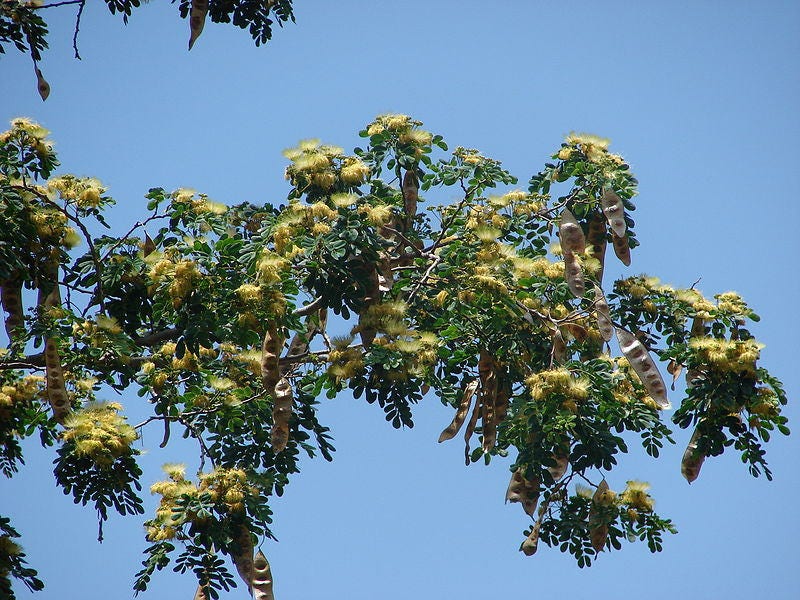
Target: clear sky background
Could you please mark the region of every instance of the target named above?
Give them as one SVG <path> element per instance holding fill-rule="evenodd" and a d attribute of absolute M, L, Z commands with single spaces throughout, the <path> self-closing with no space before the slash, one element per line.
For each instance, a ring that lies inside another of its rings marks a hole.
<path fill-rule="evenodd" d="M 273 504 L 278 542 L 262 546 L 272 563 L 277 600 L 568 597 L 573 600 L 613 596 L 659 599 L 790 599 L 800 593 L 799 518 L 800 379 L 798 375 L 800 216 L 797 181 L 800 134 L 800 3 L 796 1 L 563 2 L 439 0 L 396 3 L 296 1 L 297 24 L 279 30 L 267 47 L 255 48 L 245 31 L 209 23 L 192 51 L 187 53 L 188 25 L 168 2 L 153 2 L 135 12 L 127 28 L 95 1 L 86 8 L 80 34 L 81 61 L 71 59 L 72 7 L 49 10 L 52 33 L 42 68 L 53 89 L 47 103 L 39 100 L 29 57 L 11 51 L 0 59 L 0 121 L 27 115 L 52 130 L 64 171 L 101 178 L 118 202 L 109 218 L 119 234 L 146 213 L 144 195 L 150 187 L 194 187 L 220 202 L 281 202 L 288 193 L 281 150 L 309 136 L 350 149 L 360 143 L 356 132 L 379 112 L 411 113 L 451 145 L 474 147 L 504 163 L 525 185 L 570 130 L 587 131 L 612 138 L 611 151 L 625 155 L 641 183 L 635 216 L 639 241 L 629 273 L 651 274 L 677 286 L 697 285 L 707 295 L 735 289 L 763 316 L 751 329 L 766 346 L 761 362 L 786 383 L 793 438 L 776 437 L 767 447 L 775 482 L 752 478 L 734 453 L 706 461 L 700 478 L 689 487 L 678 466 L 688 433 L 676 431 L 679 446 L 656 461 L 633 448 L 609 483 L 619 490 L 627 478 L 650 480 L 659 513 L 674 520 L 681 533 L 667 537 L 663 553 L 651 555 L 644 545 L 629 545 L 580 571 L 572 558 L 544 546 L 530 559 L 517 550 L 528 522 L 519 506 L 502 504 L 510 472 L 502 461 L 465 467 L 461 442 L 435 443 L 453 412 L 431 397 L 416 409 L 414 430 L 393 431 L 378 408 L 345 396 L 324 402 L 320 418 L 334 430 L 335 462 L 306 461 L 302 473 Z M 102 546 L 96 542 L 96 518 L 54 488 L 51 462 L 55 454 L 28 446 L 27 465 L 13 481 L 0 480 L 0 509 L 22 533 L 28 558 L 48 585 L 40 598 L 127 599 L 146 544 L 140 520 L 111 517 Z M 157 449 L 160 431 L 145 430 L 145 486 L 160 478 L 160 463 L 192 460 L 193 446 Z M 192 598 L 195 582 L 167 571 L 157 575 L 145 598 Z M 144 413 L 134 393 L 122 399 L 132 420 Z M 241 586 L 225 598 L 247 598 Z"/>

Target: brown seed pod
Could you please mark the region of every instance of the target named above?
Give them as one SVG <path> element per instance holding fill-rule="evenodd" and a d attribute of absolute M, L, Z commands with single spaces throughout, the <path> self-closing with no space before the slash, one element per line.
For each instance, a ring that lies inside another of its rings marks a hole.
<path fill-rule="evenodd" d="M 478 381 L 474 380 L 467 384 L 462 395 L 462 398 L 456 413 L 452 421 L 441 433 L 438 440 L 439 443 L 454 438 L 462 426 L 465 419 L 473 398 L 478 388 Z"/>
<path fill-rule="evenodd" d="M 49 96 L 50 92 L 50 85 L 43 76 L 41 71 L 38 67 L 35 67 L 35 72 L 37 79 L 37 90 L 39 94 L 44 102 Z"/>
<path fill-rule="evenodd" d="M 583 231 L 572 212 L 565 208 L 561 213 L 559 225 L 559 234 L 561 246 L 564 251 L 569 251 L 576 254 L 584 253 L 586 242 Z"/>
<path fill-rule="evenodd" d="M 274 323 L 270 323 L 266 329 L 262 345 L 262 355 L 261 364 L 262 382 L 266 391 L 271 395 L 275 396 L 275 388 L 280 378 L 279 358 L 283 345 L 283 338 L 278 335 L 276 327 Z"/>
<path fill-rule="evenodd" d="M 201 34 L 203 30 L 205 21 L 208 11 L 208 0 L 192 0 L 190 14 L 190 31 L 189 50 L 191 50 L 196 40 Z"/>
<path fill-rule="evenodd" d="M 249 588 L 252 584 L 254 568 L 253 540 L 249 528 L 242 524 L 238 529 L 234 539 L 235 543 L 231 548 L 231 556 L 238 573 L 244 582 Z"/>
<path fill-rule="evenodd" d="M 22 281 L 18 279 L 13 280 L 3 280 L 0 284 L 0 302 L 3 310 L 8 314 L 5 318 L 5 327 L 9 340 L 13 341 L 19 332 L 15 331 L 16 329 L 24 324 L 24 310 L 22 302 Z"/>
<path fill-rule="evenodd" d="M 559 362 L 563 362 L 566 358 L 567 346 L 560 328 L 556 327 L 552 332 L 553 342 L 552 357 Z"/>
<path fill-rule="evenodd" d="M 555 465 L 547 468 L 554 481 L 560 480 L 566 472 L 569 465 L 569 448 L 566 446 L 560 446 L 553 454 L 553 458 L 556 463 Z"/>
<path fill-rule="evenodd" d="M 630 266 L 631 262 L 631 257 L 630 248 L 627 235 L 621 236 L 621 237 L 612 232 L 612 242 L 615 254 L 622 263 L 627 266 Z"/>
<path fill-rule="evenodd" d="M 203 587 L 199 585 L 198 586 L 194 596 L 194 600 L 208 600 L 208 596 L 207 596 Z"/>
<path fill-rule="evenodd" d="M 275 454 L 285 449 L 289 438 L 289 423 L 292 413 L 293 396 L 291 384 L 286 377 L 280 379 L 275 388 L 275 394 L 273 408 L 273 426 L 271 434 L 271 444 Z"/>
<path fill-rule="evenodd" d="M 651 398 L 655 401 L 660 409 L 669 409 L 671 405 L 667 397 L 666 387 L 656 365 L 645 346 L 633 334 L 617 327 L 616 332 L 621 350 L 642 382 Z"/>
<path fill-rule="evenodd" d="M 592 212 L 588 222 L 588 229 L 586 239 L 586 253 L 600 263 L 600 268 L 597 273 L 596 277 L 598 282 L 602 281 L 604 265 L 604 260 L 607 243 L 607 225 L 604 216 L 598 212 Z"/>
<path fill-rule="evenodd" d="M 517 502 L 521 503 L 526 514 L 533 518 L 537 508 L 540 492 L 540 485 L 538 480 L 529 480 L 525 478 L 524 472 L 524 468 L 519 468 L 512 474 L 506 494 L 505 501 L 514 503 Z"/>
<path fill-rule="evenodd" d="M 145 238 L 141 244 L 142 256 L 146 257 L 150 254 L 156 249 L 156 245 L 154 241 L 146 231 L 145 233 Z"/>
<path fill-rule="evenodd" d="M 563 254 L 565 270 L 565 278 L 571 291 L 575 297 L 582 298 L 585 293 L 585 283 L 582 268 L 577 255 L 565 248 Z"/>
<path fill-rule="evenodd" d="M 530 532 L 519 549 L 527 556 L 531 556 L 536 553 L 538 548 L 539 534 L 541 523 L 540 521 L 536 521 L 532 527 Z"/>
<path fill-rule="evenodd" d="M 602 339 L 607 342 L 610 341 L 613 336 L 613 325 L 610 318 L 609 307 L 602 291 L 599 286 L 595 286 L 595 307 L 598 326 Z"/>
<path fill-rule="evenodd" d="M 63 424 L 65 418 L 70 410 L 70 404 L 69 397 L 65 388 L 64 381 L 63 370 L 56 342 L 54 338 L 48 338 L 45 343 L 45 349 L 44 353 L 46 376 L 46 391 L 47 397 L 53 411 L 53 416 L 58 423 Z"/>
<path fill-rule="evenodd" d="M 697 442 L 700 436 L 699 429 L 696 428 L 691 438 L 683 455 L 681 463 L 681 473 L 690 484 L 698 478 L 701 468 L 706 457 L 706 455 L 698 451 Z"/>
<path fill-rule="evenodd" d="M 480 395 L 475 404 L 464 434 L 465 446 L 465 463 L 468 467 L 470 463 L 470 439 L 474 432 L 478 420 L 481 415 L 481 406 Z"/>
<path fill-rule="evenodd" d="M 667 370 L 672 376 L 671 388 L 674 392 L 676 382 L 683 370 L 683 364 L 678 363 L 673 359 L 669 361 L 667 366 Z"/>
<path fill-rule="evenodd" d="M 364 325 L 364 317 L 369 307 L 379 302 L 381 297 L 379 277 L 377 270 L 373 267 L 370 271 L 366 287 L 362 311 L 359 315 L 358 328 L 360 338 L 364 347 L 369 348 L 372 344 L 376 335 L 376 329 L 373 325 L 368 326 Z"/>
<path fill-rule="evenodd" d="M 252 594 L 255 600 L 274 600 L 273 586 L 273 582 L 270 564 L 262 551 L 259 550 L 255 555 L 253 563 Z"/>
<path fill-rule="evenodd" d="M 404 211 L 405 215 L 404 224 L 404 231 L 408 231 L 417 212 L 417 205 L 419 197 L 418 193 L 419 187 L 419 181 L 416 174 L 413 170 L 407 170 L 404 175 L 402 182 L 402 192 L 404 203 Z"/>
<path fill-rule="evenodd" d="M 624 217 L 624 206 L 620 197 L 610 188 L 605 188 L 600 199 L 602 209 L 612 231 L 619 237 L 625 237 L 627 229 Z"/>
<path fill-rule="evenodd" d="M 607 483 L 604 479 L 598 486 L 598 487 L 593 495 L 589 513 L 589 517 L 590 539 L 592 546 L 596 553 L 599 553 L 605 546 L 608 534 L 608 525 L 601 521 L 600 512 L 600 508 L 606 504 L 605 498 L 609 488 Z"/>
<path fill-rule="evenodd" d="M 482 408 L 483 440 L 483 448 L 484 452 L 489 452 L 494 446 L 496 442 L 496 433 L 495 406 L 498 388 L 498 379 L 496 371 L 497 366 L 492 356 L 487 351 L 481 351 L 479 359 L 478 367 L 481 386 L 480 389 L 480 401 Z"/>

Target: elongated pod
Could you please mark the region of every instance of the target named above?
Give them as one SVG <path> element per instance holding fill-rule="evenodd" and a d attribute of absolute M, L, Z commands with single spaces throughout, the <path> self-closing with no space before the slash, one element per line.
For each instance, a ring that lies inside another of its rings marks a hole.
<path fill-rule="evenodd" d="M 279 358 L 283 344 L 283 340 L 277 332 L 277 329 L 274 323 L 269 323 L 263 339 L 261 365 L 262 382 L 267 393 L 274 396 L 275 392 L 275 388 L 281 376 L 279 365 Z"/>
<path fill-rule="evenodd" d="M 244 582 L 249 588 L 252 584 L 254 569 L 254 549 L 251 532 L 247 526 L 241 525 L 238 529 L 235 536 L 235 543 L 231 550 L 231 556 L 238 573 Z"/>
<path fill-rule="evenodd" d="M 592 212 L 588 222 L 588 229 L 586 239 L 586 253 L 600 263 L 600 268 L 597 273 L 596 277 L 598 282 L 602 282 L 605 254 L 607 243 L 607 225 L 604 216 L 598 212 Z"/>
<path fill-rule="evenodd" d="M 625 237 L 627 229 L 624 217 L 624 207 L 621 199 L 611 188 L 605 188 L 601 196 L 601 206 L 604 214 L 613 232 L 619 237 Z"/>
<path fill-rule="evenodd" d="M 293 396 L 292 388 L 288 379 L 284 377 L 280 379 L 275 388 L 275 393 L 273 409 L 273 426 L 271 436 L 271 443 L 273 450 L 277 453 L 285 449 L 289 438 L 289 422 L 292 414 Z"/>
<path fill-rule="evenodd" d="M 531 530 L 519 549 L 527 556 L 535 554 L 538 548 L 539 534 L 541 525 L 541 521 L 537 520 L 532 527 Z"/>
<path fill-rule="evenodd" d="M 696 428 L 691 438 L 683 455 L 681 463 L 681 473 L 690 484 L 698 478 L 701 468 L 706 457 L 706 455 L 698 450 L 697 441 L 700 436 L 699 429 Z"/>
<path fill-rule="evenodd" d="M 37 78 L 37 91 L 44 102 L 49 96 L 51 89 L 49 84 L 43 75 L 40 69 L 36 65 L 35 69 L 35 73 Z"/>
<path fill-rule="evenodd" d="M 273 585 L 273 581 L 270 564 L 262 551 L 259 550 L 255 555 L 253 565 L 252 593 L 254 600 L 274 600 Z"/>
<path fill-rule="evenodd" d="M 612 232 L 612 242 L 615 254 L 620 261 L 626 266 L 630 266 L 631 262 L 631 257 L 630 248 L 627 235 L 619 236 Z"/>
<path fill-rule="evenodd" d="M 613 336 L 614 329 L 610 317 L 609 307 L 602 291 L 599 286 L 595 286 L 595 308 L 598 326 L 602 339 L 607 342 L 610 341 Z"/>
<path fill-rule="evenodd" d="M 478 380 L 474 380 L 467 384 L 463 392 L 460 404 L 452 421 L 442 432 L 439 437 L 438 442 L 442 442 L 453 438 L 461 428 L 464 422 L 473 398 L 478 388 Z"/>
<path fill-rule="evenodd" d="M 538 480 L 529 480 L 525 478 L 524 468 L 520 467 L 515 471 L 512 474 L 506 494 L 506 502 L 521 503 L 524 511 L 532 518 L 534 517 L 538 503 L 540 494 L 540 485 Z"/>
<path fill-rule="evenodd" d="M 578 254 L 584 252 L 586 241 L 582 228 L 571 211 L 565 208 L 561 213 L 559 225 L 559 236 L 562 249 Z"/>
<path fill-rule="evenodd" d="M 0 284 L 0 302 L 4 311 L 8 314 L 5 318 L 5 328 L 9 341 L 13 341 L 20 332 L 15 330 L 24 324 L 24 311 L 22 301 L 22 281 L 18 279 L 14 280 L 3 280 Z"/>
<path fill-rule="evenodd" d="M 205 21 L 208 11 L 208 0 L 192 0 L 189 19 L 190 25 L 190 31 L 189 50 L 191 50 L 195 42 L 202 32 L 204 27 Z"/>
<path fill-rule="evenodd" d="M 589 514 L 589 525 L 590 541 L 595 552 L 598 553 L 605 547 L 608 535 L 608 525 L 602 519 L 600 515 L 601 507 L 605 505 L 605 499 L 606 493 L 610 489 L 604 479 L 598 486 L 592 498 Z"/>
<path fill-rule="evenodd" d="M 618 327 L 616 331 L 621 350 L 642 382 L 651 398 L 655 401 L 660 409 L 669 409 L 671 405 L 667 397 L 666 386 L 654 362 L 645 346 L 632 334 Z"/>
<path fill-rule="evenodd" d="M 578 256 L 569 250 L 564 249 L 563 255 L 565 268 L 565 279 L 573 295 L 578 298 L 582 298 L 585 293 L 585 282 L 581 265 Z"/>

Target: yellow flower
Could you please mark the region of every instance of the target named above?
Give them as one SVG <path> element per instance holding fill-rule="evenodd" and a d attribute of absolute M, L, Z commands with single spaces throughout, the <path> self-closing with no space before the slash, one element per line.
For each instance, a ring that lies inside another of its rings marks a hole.
<path fill-rule="evenodd" d="M 348 185 L 360 185 L 366 180 L 369 175 L 370 171 L 368 166 L 360 160 L 355 158 L 350 158 L 345 160 L 345 163 L 341 170 L 341 180 Z"/>

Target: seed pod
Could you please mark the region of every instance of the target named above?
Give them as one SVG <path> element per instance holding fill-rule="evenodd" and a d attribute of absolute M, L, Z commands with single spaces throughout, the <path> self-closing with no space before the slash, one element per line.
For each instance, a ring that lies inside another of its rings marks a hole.
<path fill-rule="evenodd" d="M 667 397 L 665 385 L 656 365 L 645 346 L 633 334 L 617 327 L 616 332 L 621 350 L 644 385 L 648 393 L 662 410 L 669 409 L 671 405 Z"/>
<path fill-rule="evenodd" d="M 261 364 L 262 382 L 266 391 L 271 395 L 275 396 L 275 388 L 280 378 L 279 358 L 283 344 L 283 339 L 278 335 L 276 327 L 274 323 L 270 323 L 267 328 L 262 345 L 262 353 Z"/>
<path fill-rule="evenodd" d="M 22 281 L 18 279 L 14 280 L 3 280 L 0 284 L 0 302 L 3 310 L 8 314 L 5 318 L 5 329 L 8 335 L 9 341 L 13 341 L 19 332 L 15 331 L 16 329 L 24 324 L 24 311 L 22 301 Z"/>
<path fill-rule="evenodd" d="M 565 278 L 571 291 L 575 297 L 582 298 L 585 293 L 585 283 L 581 266 L 576 254 L 564 248 L 563 254 L 565 269 Z"/>
<path fill-rule="evenodd" d="M 190 31 L 189 50 L 191 50 L 196 40 L 202 33 L 208 10 L 208 0 L 192 0 L 191 4 L 190 19 Z"/>
<path fill-rule="evenodd" d="M 631 257 L 629 244 L 627 235 L 621 236 L 621 237 L 612 232 L 612 242 L 615 254 L 622 263 L 627 266 L 630 266 L 631 262 Z"/>
<path fill-rule="evenodd" d="M 600 513 L 600 507 L 605 505 L 604 498 L 609 489 L 605 479 L 599 485 L 592 498 L 589 514 L 590 539 L 592 546 L 596 553 L 599 553 L 605 546 L 608 534 L 608 525 L 601 521 Z"/>
<path fill-rule="evenodd" d="M 601 264 L 596 277 L 598 282 L 602 281 L 604 265 L 604 260 L 607 243 L 607 227 L 605 218 L 598 212 L 593 212 L 589 218 L 588 223 L 588 230 L 586 238 L 587 245 L 586 251 L 589 256 L 595 259 Z"/>
<path fill-rule="evenodd" d="M 402 182 L 402 192 L 404 203 L 404 211 L 405 215 L 404 224 L 404 231 L 408 231 L 415 216 L 417 211 L 417 203 L 419 198 L 418 194 L 419 186 L 419 181 L 416 174 L 413 170 L 407 170 L 404 175 Z"/>
<path fill-rule="evenodd" d="M 376 335 L 376 328 L 372 325 L 364 325 L 364 317 L 369 307 L 379 302 L 381 297 L 379 279 L 377 270 L 373 266 L 368 275 L 367 285 L 365 291 L 365 295 L 363 303 L 363 307 L 359 315 L 359 323 L 358 328 L 360 338 L 364 347 L 369 348 L 372 344 Z"/>
<path fill-rule="evenodd" d="M 273 416 L 273 426 L 271 436 L 271 444 L 275 454 L 285 449 L 289 438 L 289 423 L 292 413 L 293 396 L 291 384 L 286 377 L 280 379 L 275 388 L 275 393 L 272 416 Z"/>
<path fill-rule="evenodd" d="M 475 404 L 464 434 L 465 446 L 465 463 L 468 467 L 470 463 L 470 439 L 474 432 L 478 420 L 481 414 L 481 402 L 479 397 Z"/>
<path fill-rule="evenodd" d="M 525 540 L 519 549 L 527 556 L 531 556 L 536 553 L 538 548 L 539 534 L 541 523 L 540 521 L 536 521 L 532 527 L 530 532 Z"/>
<path fill-rule="evenodd" d="M 566 358 L 567 346 L 560 328 L 556 327 L 552 333 L 553 340 L 552 357 L 558 362 L 563 362 Z"/>
<path fill-rule="evenodd" d="M 206 595 L 205 591 L 202 586 L 198 585 L 194 596 L 194 600 L 208 600 L 208 596 Z"/>
<path fill-rule="evenodd" d="M 624 237 L 627 230 L 625 220 L 624 207 L 621 199 L 611 188 L 605 188 L 600 199 L 603 212 L 613 232 L 619 237 Z"/>
<path fill-rule="evenodd" d="M 234 544 L 231 548 L 231 556 L 238 573 L 248 588 L 252 585 L 254 566 L 254 560 L 252 536 L 248 527 L 241 524 L 235 536 Z"/>
<path fill-rule="evenodd" d="M 683 370 L 683 364 L 678 363 L 673 359 L 669 361 L 667 366 L 667 370 L 672 376 L 671 388 L 674 392 L 676 382 Z"/>
<path fill-rule="evenodd" d="M 253 565 L 252 594 L 255 600 L 274 600 L 273 586 L 273 582 L 270 564 L 263 553 L 259 549 L 254 558 Z"/>
<path fill-rule="evenodd" d="M 145 232 L 145 238 L 141 246 L 142 252 L 142 256 L 146 257 L 154 251 L 155 251 L 156 247 L 154 240 L 151 238 L 147 232 Z"/>
<path fill-rule="evenodd" d="M 565 208 L 561 213 L 559 225 L 559 234 L 561 246 L 564 250 L 579 254 L 585 251 L 585 239 L 583 231 L 572 212 Z"/>
<path fill-rule="evenodd" d="M 569 465 L 569 447 L 561 446 L 554 452 L 552 456 L 555 461 L 555 465 L 547 468 L 554 481 L 560 480 L 564 475 Z"/>
<path fill-rule="evenodd" d="M 681 473 L 690 484 L 698 478 L 703 463 L 706 457 L 704 453 L 698 451 L 697 442 L 700 436 L 699 428 L 696 428 L 691 438 L 683 455 L 681 465 Z"/>
<path fill-rule="evenodd" d="M 479 359 L 478 367 L 481 386 L 479 401 L 482 407 L 483 437 L 483 448 L 484 452 L 489 452 L 494 446 L 496 442 L 496 431 L 495 408 L 498 386 L 498 380 L 496 370 L 497 366 L 492 356 L 487 351 L 481 351 Z"/>
<path fill-rule="evenodd" d="M 438 440 L 439 443 L 454 438 L 462 426 L 465 419 L 473 398 L 478 388 L 478 381 L 474 380 L 467 384 L 462 395 L 462 398 L 456 413 L 452 421 L 441 433 Z"/>
<path fill-rule="evenodd" d="M 610 341 L 613 336 L 613 325 L 610 318 L 609 309 L 607 302 L 603 293 L 599 286 L 595 286 L 595 307 L 598 326 L 602 339 L 607 342 Z"/>
<path fill-rule="evenodd" d="M 50 85 L 43 76 L 41 71 L 38 67 L 35 67 L 35 72 L 37 79 L 37 89 L 39 94 L 44 102 L 49 97 L 50 91 Z"/>
<path fill-rule="evenodd" d="M 533 518 L 537 507 L 540 493 L 540 485 L 538 479 L 534 480 L 529 480 L 524 477 L 524 468 L 520 467 L 512 474 L 506 495 L 506 502 L 520 502 L 526 514 Z"/>
<path fill-rule="evenodd" d="M 45 343 L 45 349 L 44 353 L 46 376 L 46 391 L 47 397 L 53 411 L 53 416 L 58 423 L 62 424 L 70 409 L 70 401 L 64 383 L 63 371 L 57 346 L 56 340 L 52 338 L 48 338 Z"/>

